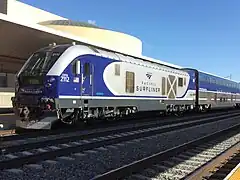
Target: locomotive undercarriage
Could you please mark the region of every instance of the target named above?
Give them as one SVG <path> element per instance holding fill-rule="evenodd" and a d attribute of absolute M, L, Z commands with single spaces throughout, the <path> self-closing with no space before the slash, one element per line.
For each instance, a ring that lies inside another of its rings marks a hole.
<path fill-rule="evenodd" d="M 86 123 L 87 123 L 92 120 L 101 120 L 108 121 L 115 120 L 117 119 L 126 117 L 130 115 L 138 114 L 139 112 L 137 107 L 83 107 L 85 108 L 71 109 L 66 109 L 66 108 L 59 110 L 60 118 L 61 119 L 63 123 L 70 124 L 74 124 L 80 121 Z M 157 112 L 163 113 L 163 112 L 167 115 L 174 114 L 172 115 L 178 116 L 182 115 L 185 112 L 194 111 L 195 109 L 193 105 L 168 105 L 166 111 L 159 111 Z M 209 105 L 200 105 L 199 107 L 199 111 L 206 111 L 211 108 L 210 107 Z M 157 111 L 153 111 L 154 114 Z M 150 114 L 149 111 L 148 114 Z"/>
<path fill-rule="evenodd" d="M 16 120 L 16 126 L 21 128 L 32 129 L 51 129 L 53 123 L 57 121 L 57 114 L 55 106 L 55 102 L 54 99 L 46 98 L 39 98 L 35 96 L 18 96 L 11 98 L 12 102 L 13 108 L 15 115 L 19 117 L 20 118 Z"/>
<path fill-rule="evenodd" d="M 129 115 L 137 113 L 137 108 L 135 107 L 83 107 L 81 108 L 65 108 L 59 109 L 58 113 L 60 118 L 59 118 L 63 123 L 70 124 L 74 124 L 78 122 L 88 123 L 88 122 L 92 120 L 109 121 L 124 117 Z"/>
<path fill-rule="evenodd" d="M 171 104 L 166 106 L 166 109 L 162 110 L 148 111 L 139 111 L 138 107 L 137 106 L 133 106 L 111 107 L 110 106 L 104 107 L 90 107 L 86 105 L 81 108 L 73 108 L 71 109 L 63 108 L 59 110 L 59 119 L 61 119 L 63 123 L 70 124 L 75 124 L 75 123 L 80 121 L 86 123 L 92 120 L 99 120 L 108 121 L 115 120 L 121 118 L 127 117 L 130 115 L 134 117 L 141 113 L 148 114 L 148 115 L 155 114 L 163 114 L 168 115 L 173 114 L 171 115 L 179 116 L 186 112 L 195 111 L 206 111 L 210 109 L 211 109 L 211 105 L 205 104 L 199 105 L 197 110 L 192 104 L 179 104 L 177 105 Z"/>
<path fill-rule="evenodd" d="M 183 113 L 188 112 L 204 112 L 211 109 L 211 105 L 209 104 L 203 104 L 196 106 L 192 104 L 168 104 L 166 108 L 166 114 L 172 114 L 176 116 L 181 116 Z"/>
<path fill-rule="evenodd" d="M 149 110 L 140 109 L 139 106 L 130 106 L 132 105 L 124 106 L 115 106 L 120 102 L 116 102 L 116 105 L 103 107 L 99 106 L 93 106 L 90 101 L 85 101 L 90 103 L 77 104 L 75 107 L 69 108 L 69 103 L 56 99 L 41 98 L 38 103 L 34 102 L 24 104 L 13 98 L 13 105 L 15 112 L 21 119 L 17 121 L 17 125 L 23 128 L 36 129 L 51 129 L 53 123 L 61 121 L 63 124 L 73 125 L 77 123 L 86 123 L 94 121 L 112 121 L 128 117 L 133 118 L 141 115 L 146 115 L 150 116 L 157 113 L 158 114 L 170 115 L 181 116 L 186 112 L 195 111 L 206 111 L 211 109 L 211 105 L 207 104 L 201 104 L 196 107 L 193 103 L 187 104 L 182 103 L 184 102 L 179 102 L 179 104 L 166 104 L 168 103 L 163 101 L 159 104 L 153 104 L 151 108 L 155 107 L 155 109 Z M 96 105 L 105 104 L 101 102 L 95 103 Z M 149 104 L 146 104 L 144 108 L 149 108 Z"/>
<path fill-rule="evenodd" d="M 60 108 L 56 110 L 58 119 L 59 120 L 66 124 L 72 125 L 78 122 L 88 123 L 89 122 L 93 120 L 96 121 L 109 121 L 116 120 L 120 118 L 131 117 L 135 117 L 139 114 L 144 115 L 142 114 L 149 115 L 154 114 L 158 114 L 171 115 L 180 116 L 187 112 L 205 112 L 209 110 L 212 108 L 211 104 L 200 104 L 197 106 L 192 104 L 183 104 L 179 103 L 181 104 L 166 104 L 166 108 L 163 109 L 159 108 L 159 110 L 147 111 L 139 111 L 139 108 L 136 106 L 114 106 L 98 107 L 94 107 L 90 106 L 87 104 L 85 104 L 79 108 Z"/>

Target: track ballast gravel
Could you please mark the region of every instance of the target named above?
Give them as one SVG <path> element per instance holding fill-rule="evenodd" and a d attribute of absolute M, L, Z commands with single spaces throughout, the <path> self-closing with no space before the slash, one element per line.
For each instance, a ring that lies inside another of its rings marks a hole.
<path fill-rule="evenodd" d="M 19 179 L 25 179 L 23 180 L 32 179 L 36 180 L 39 179 L 85 179 L 90 179 L 97 175 L 116 168 L 151 155 L 158 152 L 166 150 L 173 147 L 184 143 L 231 126 L 235 124 L 239 123 L 239 119 L 228 120 L 229 119 L 194 127 L 180 130 L 166 133 L 149 137 L 130 141 L 119 144 L 114 145 L 87 151 L 85 152 L 81 152 L 64 157 L 60 157 L 50 161 L 44 161 L 34 165 L 26 165 L 20 169 L 7 170 L 0 172 L 0 176 L 2 180 L 7 179 L 12 179 L 10 180 Z"/>

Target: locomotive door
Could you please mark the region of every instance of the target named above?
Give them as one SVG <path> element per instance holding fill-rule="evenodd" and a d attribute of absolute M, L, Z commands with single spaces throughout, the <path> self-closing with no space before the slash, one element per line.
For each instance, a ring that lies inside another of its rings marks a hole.
<path fill-rule="evenodd" d="M 92 62 L 85 60 L 83 60 L 81 64 L 82 81 L 82 85 L 81 96 L 93 96 L 93 82 L 94 68 L 93 64 L 90 63 Z"/>

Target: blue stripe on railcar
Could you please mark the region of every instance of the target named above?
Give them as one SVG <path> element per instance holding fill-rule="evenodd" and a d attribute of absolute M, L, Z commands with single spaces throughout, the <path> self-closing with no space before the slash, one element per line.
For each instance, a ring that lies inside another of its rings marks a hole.
<path fill-rule="evenodd" d="M 204 89 L 208 91 L 219 92 L 226 92 L 236 94 L 236 93 L 240 93 L 240 91 L 239 87 L 240 87 L 239 83 L 229 80 L 211 75 L 205 73 L 199 72 L 199 89 Z M 194 90 L 196 89 L 195 84 L 195 72 L 192 70 L 187 70 L 188 73 L 190 77 L 190 80 L 188 90 Z M 228 87 L 226 84 L 227 83 L 231 83 L 235 85 L 235 87 Z M 221 80 L 223 84 L 225 82 L 225 85 L 218 84 L 212 82 L 221 82 Z"/>
<path fill-rule="evenodd" d="M 211 75 L 205 73 L 199 72 L 199 86 L 200 88 L 207 89 L 209 91 L 213 91 L 220 92 L 218 91 L 233 93 L 240 93 L 240 89 L 237 87 L 239 87 L 239 83 L 229 80 L 228 80 L 218 77 Z M 226 83 L 231 84 L 236 87 L 230 87 L 226 85 Z"/>

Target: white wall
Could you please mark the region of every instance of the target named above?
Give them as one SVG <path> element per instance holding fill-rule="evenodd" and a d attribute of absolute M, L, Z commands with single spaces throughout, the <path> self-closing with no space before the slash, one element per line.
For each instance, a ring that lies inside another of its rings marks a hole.
<path fill-rule="evenodd" d="M 142 55 L 142 44 L 141 40 L 133 36 L 126 34 L 114 31 L 95 28 L 82 27 L 78 26 L 73 26 L 53 25 L 46 25 L 44 26 L 58 30 L 87 39 L 92 42 L 95 42 L 103 45 L 108 48 L 113 48 L 125 53 L 139 56 Z"/>
<path fill-rule="evenodd" d="M 29 23 L 36 23 L 49 20 L 56 20 L 67 19 L 60 16 L 58 16 L 40 9 L 34 7 L 23 3 L 15 0 L 6 0 L 8 1 L 7 6 L 7 15 L 17 20 L 18 19 L 22 21 L 25 21 Z M 3 0 L 0 0 L 1 1 Z M 47 4 L 47 1 L 46 2 Z"/>

